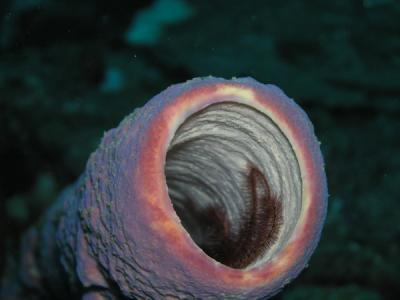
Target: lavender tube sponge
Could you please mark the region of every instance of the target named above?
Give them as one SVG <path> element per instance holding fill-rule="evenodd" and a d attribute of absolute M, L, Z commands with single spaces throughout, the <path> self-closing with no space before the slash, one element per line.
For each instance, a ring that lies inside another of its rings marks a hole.
<path fill-rule="evenodd" d="M 14 268 L 9 268 L 3 279 L 1 294 L 5 299 L 256 299 L 272 296 L 299 274 L 307 263 L 318 242 L 326 214 L 327 190 L 323 159 L 309 119 L 300 107 L 275 86 L 261 84 L 250 78 L 228 80 L 210 77 L 196 79 L 170 87 L 125 118 L 118 127 L 107 132 L 97 150 L 91 154 L 84 172 L 75 184 L 65 190 L 36 227 L 30 229 L 23 237 L 20 256 Z"/>

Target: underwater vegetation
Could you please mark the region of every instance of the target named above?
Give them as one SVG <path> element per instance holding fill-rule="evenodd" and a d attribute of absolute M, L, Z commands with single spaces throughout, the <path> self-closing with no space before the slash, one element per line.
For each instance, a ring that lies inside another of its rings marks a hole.
<path fill-rule="evenodd" d="M 20 256 L 15 268 L 6 273 L 1 294 L 5 299 L 144 299 L 257 299 L 273 296 L 305 267 L 319 239 L 326 212 L 327 188 L 322 156 L 310 122 L 304 112 L 278 88 L 272 85 L 263 85 L 250 78 L 227 80 L 209 77 L 195 79 L 181 84 L 173 85 L 125 118 L 118 127 L 106 132 L 99 147 L 90 157 L 85 171 L 76 183 L 65 190 L 36 227 L 31 228 L 23 238 Z"/>

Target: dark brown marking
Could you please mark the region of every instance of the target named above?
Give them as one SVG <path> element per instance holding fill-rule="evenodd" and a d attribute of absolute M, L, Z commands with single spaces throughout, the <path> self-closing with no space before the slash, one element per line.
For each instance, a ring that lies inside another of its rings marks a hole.
<path fill-rule="evenodd" d="M 187 204 L 183 210 L 177 210 L 177 213 L 181 219 L 183 225 L 188 231 L 193 239 L 203 250 L 207 255 L 224 264 L 233 268 L 244 268 L 253 262 L 269 248 L 273 245 L 277 238 L 282 224 L 282 203 L 271 191 L 269 184 L 263 173 L 257 168 L 251 165 L 248 169 L 246 180 L 243 186 L 246 196 L 246 204 L 247 208 L 236 222 L 240 222 L 238 232 L 233 232 L 232 227 L 225 211 L 225 208 L 221 206 L 211 206 L 202 209 L 196 206 L 194 201 L 187 200 Z"/>
<path fill-rule="evenodd" d="M 247 178 L 248 200 L 247 198 L 248 207 L 243 218 L 240 228 L 238 239 L 235 243 L 236 252 L 233 258 L 234 260 L 232 267 L 237 268 L 244 268 L 253 262 L 269 248 L 273 245 L 277 238 L 282 224 L 282 204 L 272 192 L 267 180 L 262 172 L 254 166 L 250 166 Z"/>

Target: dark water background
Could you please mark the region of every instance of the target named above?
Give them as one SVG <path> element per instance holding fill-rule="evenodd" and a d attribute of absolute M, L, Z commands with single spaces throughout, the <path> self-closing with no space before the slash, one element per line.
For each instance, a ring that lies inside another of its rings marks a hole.
<path fill-rule="evenodd" d="M 34 223 L 63 187 L 74 181 L 83 170 L 89 153 L 95 149 L 104 131 L 116 126 L 123 117 L 171 84 L 199 76 L 251 76 L 262 82 L 276 84 L 304 108 L 312 120 L 325 157 L 330 193 L 329 212 L 321 242 L 307 269 L 275 299 L 293 300 L 298 299 L 400 299 L 400 12 L 400 1 L 391 0 L 287 1 L 210 1 L 158 0 L 154 1 L 0 0 L 0 268 L 4 267 L 6 251 L 15 251 L 21 232 Z"/>

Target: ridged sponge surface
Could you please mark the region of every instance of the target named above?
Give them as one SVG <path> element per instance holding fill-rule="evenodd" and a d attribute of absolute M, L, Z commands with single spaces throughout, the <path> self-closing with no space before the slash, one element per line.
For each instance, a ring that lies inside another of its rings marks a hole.
<path fill-rule="evenodd" d="M 57 289 L 66 291 L 63 295 L 77 295 L 85 299 L 102 299 L 127 297 L 133 299 L 256 299 L 271 296 L 298 275 L 307 263 L 318 242 L 326 213 L 327 189 L 323 160 L 311 123 L 302 109 L 276 86 L 262 84 L 249 77 L 229 80 L 209 77 L 194 79 L 184 83 L 171 86 L 125 118 L 118 127 L 107 132 L 98 148 L 89 158 L 86 169 L 75 185 L 67 189 L 43 219 L 42 223 L 25 236 L 26 246 L 23 250 L 20 274 L 24 274 L 23 286 L 62 299 Z M 56 262 L 51 265 L 45 264 L 46 258 Z M 28 274 L 31 269 L 36 269 L 35 274 Z M 53 282 L 51 289 L 46 283 Z"/>

